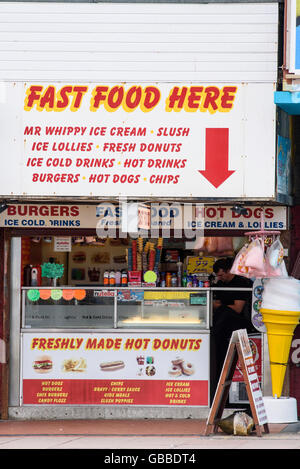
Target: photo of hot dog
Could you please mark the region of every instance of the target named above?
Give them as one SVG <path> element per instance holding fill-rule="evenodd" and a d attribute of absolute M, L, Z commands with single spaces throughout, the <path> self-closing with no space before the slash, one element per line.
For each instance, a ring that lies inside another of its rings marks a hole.
<path fill-rule="evenodd" d="M 74 263 L 82 263 L 86 261 L 86 256 L 85 252 L 76 252 L 72 255 L 72 259 Z"/>
<path fill-rule="evenodd" d="M 100 369 L 103 371 L 113 371 L 121 369 L 125 367 L 125 363 L 124 362 L 120 360 L 121 361 L 104 362 L 100 363 Z"/>
<path fill-rule="evenodd" d="M 37 357 L 37 358 L 33 363 L 33 368 L 35 372 L 40 373 L 47 373 L 51 371 L 53 367 L 53 363 L 50 357 L 46 355 L 42 355 L 44 356 Z"/>

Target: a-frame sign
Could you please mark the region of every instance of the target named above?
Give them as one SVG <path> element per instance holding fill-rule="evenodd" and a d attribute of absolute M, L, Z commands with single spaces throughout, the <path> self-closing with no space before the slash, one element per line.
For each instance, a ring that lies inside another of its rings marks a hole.
<path fill-rule="evenodd" d="M 231 338 L 221 374 L 210 412 L 207 421 L 205 435 L 218 432 L 218 424 L 222 416 L 225 405 L 236 366 L 239 361 L 245 383 L 254 423 L 257 436 L 262 436 L 262 431 L 261 427 L 263 427 L 265 433 L 269 433 L 267 421 L 267 417 L 264 405 L 263 398 L 253 360 L 253 356 L 246 329 L 242 329 L 233 332 Z"/>

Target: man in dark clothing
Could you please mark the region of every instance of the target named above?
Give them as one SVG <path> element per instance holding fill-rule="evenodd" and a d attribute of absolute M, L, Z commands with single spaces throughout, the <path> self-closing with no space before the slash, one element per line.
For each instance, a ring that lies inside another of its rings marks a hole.
<path fill-rule="evenodd" d="M 252 280 L 230 273 L 233 262 L 231 258 L 217 260 L 213 267 L 214 272 L 217 277 L 217 282 L 216 287 L 226 288 L 226 291 L 222 290 L 218 292 L 214 292 L 213 307 L 213 323 L 211 331 L 211 335 L 215 351 L 215 355 L 216 377 L 219 377 L 222 369 L 232 332 L 239 329 L 247 329 L 248 333 L 254 331 L 251 321 L 251 305 L 252 291 L 233 291 L 232 288 L 252 288 Z"/>

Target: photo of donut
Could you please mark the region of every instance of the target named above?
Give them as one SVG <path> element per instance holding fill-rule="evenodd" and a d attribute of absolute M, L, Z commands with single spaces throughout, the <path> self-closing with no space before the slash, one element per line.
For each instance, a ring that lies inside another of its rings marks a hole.
<path fill-rule="evenodd" d="M 154 376 L 156 372 L 156 370 L 154 366 L 150 365 L 149 364 L 146 368 L 146 375 L 149 376 Z"/>
<path fill-rule="evenodd" d="M 194 368 L 193 364 L 192 364 L 189 362 L 185 363 L 187 364 L 183 363 L 182 368 L 183 374 L 189 376 L 193 375 L 195 371 Z"/>
<path fill-rule="evenodd" d="M 182 359 L 178 357 L 174 360 L 172 360 L 172 366 L 168 373 L 171 376 L 177 377 L 182 375 L 189 376 L 193 375 L 195 373 L 195 369 L 193 364 L 189 362 L 186 362 Z"/>
<path fill-rule="evenodd" d="M 180 376 L 181 376 L 182 372 L 181 368 L 179 366 L 175 366 L 175 365 L 169 370 L 168 374 L 171 376 L 175 376 L 173 377 Z"/>

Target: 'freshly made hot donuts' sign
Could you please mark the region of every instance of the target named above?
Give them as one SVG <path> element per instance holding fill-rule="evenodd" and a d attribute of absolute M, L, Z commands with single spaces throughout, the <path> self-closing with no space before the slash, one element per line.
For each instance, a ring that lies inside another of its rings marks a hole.
<path fill-rule="evenodd" d="M 23 335 L 22 352 L 22 404 L 39 405 L 67 405 L 72 404 L 117 405 L 209 406 L 209 334 L 179 334 L 127 333 L 123 334 L 77 333 L 27 333 Z"/>

